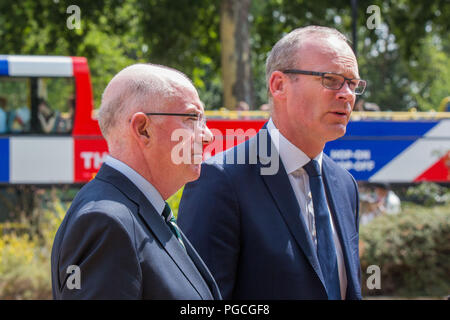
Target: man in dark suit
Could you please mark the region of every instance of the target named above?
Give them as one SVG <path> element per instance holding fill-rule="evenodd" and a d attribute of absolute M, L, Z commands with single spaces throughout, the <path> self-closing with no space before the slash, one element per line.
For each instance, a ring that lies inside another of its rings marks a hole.
<path fill-rule="evenodd" d="M 59 299 L 221 299 L 220 292 L 211 274 L 188 240 L 178 228 L 166 200 L 187 182 L 197 179 L 200 174 L 202 143 L 210 141 L 211 133 L 204 122 L 204 109 L 197 92 L 188 78 L 178 71 L 161 66 L 138 64 L 124 69 L 113 78 L 105 90 L 99 114 L 99 125 L 108 145 L 109 155 L 95 178 L 80 190 L 65 217 L 55 237 L 51 260 L 53 297 Z M 174 133 L 179 138 L 173 139 Z"/>
<path fill-rule="evenodd" d="M 356 58 L 343 35 L 334 29 L 311 26 L 294 30 L 276 43 L 267 60 L 266 75 L 270 106 L 272 110 L 270 119 L 254 138 L 210 159 L 203 164 L 200 179 L 186 185 L 179 209 L 179 224 L 198 251 L 216 279 L 224 299 L 361 299 L 360 268 L 358 248 L 359 229 L 357 184 L 351 175 L 322 153 L 325 143 L 343 136 L 357 95 L 364 91 L 365 81 L 359 78 Z"/>

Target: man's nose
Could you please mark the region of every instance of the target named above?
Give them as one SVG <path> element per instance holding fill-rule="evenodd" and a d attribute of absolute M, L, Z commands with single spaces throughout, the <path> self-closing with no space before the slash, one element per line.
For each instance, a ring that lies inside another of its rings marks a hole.
<path fill-rule="evenodd" d="M 344 100 L 350 102 L 354 101 L 355 97 L 355 93 L 352 91 L 348 82 L 349 81 L 345 81 L 344 85 L 342 87 L 337 93 L 337 99 L 340 100 Z"/>
<path fill-rule="evenodd" d="M 202 143 L 205 144 L 211 143 L 213 141 L 213 137 L 214 138 L 212 133 L 206 124 L 205 125 L 202 131 Z"/>

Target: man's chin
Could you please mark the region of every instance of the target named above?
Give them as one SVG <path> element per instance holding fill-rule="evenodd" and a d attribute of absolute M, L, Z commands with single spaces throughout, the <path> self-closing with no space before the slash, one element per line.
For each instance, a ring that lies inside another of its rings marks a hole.
<path fill-rule="evenodd" d="M 193 155 L 192 156 L 192 163 L 196 165 L 199 164 L 201 164 L 203 160 L 203 155 L 201 154 L 195 154 Z"/>
<path fill-rule="evenodd" d="M 346 128 L 347 124 L 337 123 L 335 124 L 333 124 L 331 130 L 328 130 L 328 134 L 326 135 L 327 139 L 327 141 L 332 141 L 337 139 L 345 135 L 346 131 Z"/>
<path fill-rule="evenodd" d="M 187 182 L 195 181 L 196 180 L 200 177 L 201 171 L 201 164 L 191 164 L 190 166 L 190 170 L 191 174 L 188 181 Z"/>
<path fill-rule="evenodd" d="M 191 172 L 193 172 L 193 180 L 195 180 L 199 178 L 201 171 L 201 165 L 203 161 L 203 156 L 200 154 L 196 154 L 198 155 L 192 155 L 191 159 L 192 163 L 189 165 L 191 169 Z"/>

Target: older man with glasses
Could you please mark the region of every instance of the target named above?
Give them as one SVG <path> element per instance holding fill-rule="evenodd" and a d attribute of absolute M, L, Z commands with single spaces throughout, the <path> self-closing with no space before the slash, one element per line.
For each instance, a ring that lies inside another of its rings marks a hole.
<path fill-rule="evenodd" d="M 344 35 L 332 28 L 310 26 L 292 31 L 276 43 L 267 59 L 266 76 L 271 117 L 260 132 L 253 138 L 203 164 L 200 179 L 186 185 L 179 210 L 179 224 L 207 264 L 216 280 L 225 299 L 361 299 L 360 268 L 358 249 L 359 229 L 358 196 L 357 184 L 351 175 L 323 153 L 325 144 L 344 135 L 357 96 L 364 92 L 366 82 L 360 79 L 356 58 Z M 251 154 L 257 150 L 257 161 L 242 164 L 231 161 L 236 154 Z M 280 160 L 279 171 L 265 175 L 263 170 L 273 159 Z M 267 133 L 270 137 L 265 145 Z"/>
<path fill-rule="evenodd" d="M 99 116 L 99 124 L 103 135 L 108 143 L 109 155 L 95 178 L 80 190 L 65 217 L 56 235 L 52 251 L 52 279 L 53 295 L 55 299 L 176 299 L 190 300 L 221 298 L 218 288 L 208 269 L 177 225 L 169 206 L 165 201 L 187 182 L 199 178 L 201 166 L 194 158 L 198 146 L 209 142 L 213 136 L 204 122 L 204 109 L 197 92 L 189 79 L 182 73 L 166 67 L 154 65 L 137 64 L 124 69 L 113 78 L 103 93 Z M 180 143 L 187 146 L 181 156 L 184 161 L 176 163 L 173 150 Z M 182 132 L 182 141 L 173 138 L 174 132 Z"/>

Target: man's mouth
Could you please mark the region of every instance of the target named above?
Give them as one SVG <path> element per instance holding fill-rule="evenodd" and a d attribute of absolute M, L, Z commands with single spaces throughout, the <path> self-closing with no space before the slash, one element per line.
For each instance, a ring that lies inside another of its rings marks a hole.
<path fill-rule="evenodd" d="M 347 112 L 343 111 L 332 111 L 331 113 L 335 116 L 342 119 L 348 119 L 348 115 Z"/>
<path fill-rule="evenodd" d="M 338 117 L 343 118 L 349 118 L 351 113 L 351 107 L 350 103 L 347 102 L 345 105 L 346 106 L 342 109 L 340 108 L 336 110 L 331 111 L 331 113 Z"/>

